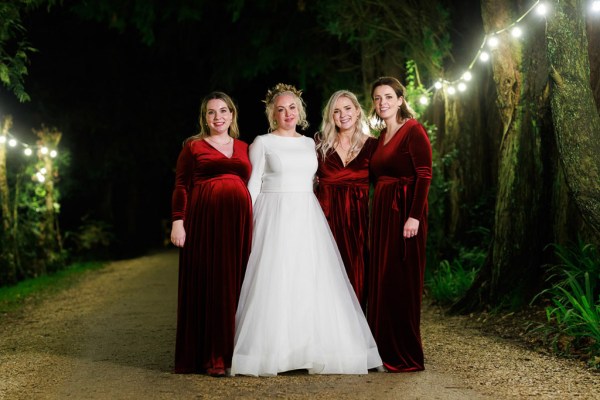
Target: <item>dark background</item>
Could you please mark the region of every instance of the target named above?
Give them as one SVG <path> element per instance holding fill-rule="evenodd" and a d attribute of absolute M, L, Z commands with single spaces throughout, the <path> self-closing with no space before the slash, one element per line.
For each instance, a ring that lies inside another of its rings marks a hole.
<path fill-rule="evenodd" d="M 236 19 L 227 3 L 210 2 L 194 9 L 202 13 L 201 18 L 187 18 L 192 12 L 179 9 L 180 14 L 163 15 L 152 24 L 150 34 L 132 18 L 116 25 L 111 16 L 117 4 L 132 5 L 131 1 L 112 3 L 99 1 L 86 8 L 86 2 L 71 2 L 30 12 L 23 18 L 27 39 L 38 52 L 32 53 L 25 88 L 32 100 L 22 104 L 5 87 L 0 90 L 1 114 L 12 114 L 15 122 L 13 133 L 26 143 L 36 142 L 31 130 L 43 124 L 57 127 L 63 134 L 59 151 L 70 153 L 70 163 L 60 171 L 61 214 L 60 222 L 63 232 L 75 230 L 83 219 L 109 222 L 116 237 L 111 251 L 118 256 L 132 255 L 152 247 L 163 246 L 170 232 L 170 200 L 176 160 L 183 140 L 197 132 L 198 107 L 203 96 L 212 90 L 222 90 L 231 95 L 238 105 L 242 139 L 250 143 L 256 135 L 266 133 L 267 126 L 262 100 L 267 90 L 278 82 L 292 83 L 303 91 L 311 126 L 303 133 L 311 136 L 319 129 L 321 108 L 333 90 L 343 89 L 357 90 L 360 86 L 360 71 L 340 71 L 333 56 L 348 46 L 322 30 L 315 12 L 301 2 L 276 2 L 260 1 L 254 6 L 246 5 Z M 439 3 L 450 11 L 452 25 L 450 31 L 454 54 L 446 61 L 449 71 L 456 65 L 463 67 L 469 63 L 482 39 L 479 2 L 446 1 Z M 160 7 L 161 2 L 153 2 L 156 10 L 175 13 L 175 8 Z"/>

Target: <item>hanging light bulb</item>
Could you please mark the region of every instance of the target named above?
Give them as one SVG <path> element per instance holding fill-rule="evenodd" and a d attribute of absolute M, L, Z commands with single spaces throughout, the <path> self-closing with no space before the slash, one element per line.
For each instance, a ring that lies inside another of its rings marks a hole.
<path fill-rule="evenodd" d="M 50 153 L 50 157 L 55 158 L 57 155 L 57 151 L 55 150 L 51 150 Z"/>
<path fill-rule="evenodd" d="M 1 135 L 3 136 L 0 136 L 0 144 L 6 143 L 7 140 L 5 135 Z"/>
<path fill-rule="evenodd" d="M 495 48 L 498 46 L 499 42 L 499 41 L 498 37 L 494 35 L 494 36 L 489 37 L 487 41 L 486 40 L 487 45 L 491 48 Z"/>
<path fill-rule="evenodd" d="M 419 100 L 420 104 L 425 105 L 427 105 L 429 102 L 428 98 L 425 96 L 421 96 Z"/>
<path fill-rule="evenodd" d="M 24 154 L 27 156 L 31 156 L 32 154 L 33 153 L 31 148 L 28 147 L 24 149 Z"/>
<path fill-rule="evenodd" d="M 39 172 L 44 175 L 47 173 L 47 169 L 43 167 L 42 167 Z"/>
<path fill-rule="evenodd" d="M 434 85 L 435 89 L 439 89 L 438 90 L 442 88 L 443 86 L 443 85 L 441 80 L 437 81 L 436 81 Z"/>
<path fill-rule="evenodd" d="M 16 140 L 11 138 L 12 139 L 9 139 L 8 143 L 10 147 L 15 147 L 17 145 L 17 141 Z"/>
<path fill-rule="evenodd" d="M 464 82 L 460 82 L 457 86 L 458 90 L 461 92 L 462 92 L 466 91 L 467 87 L 467 86 Z"/>
<path fill-rule="evenodd" d="M 472 79 L 472 75 L 470 71 L 466 71 L 462 76 L 462 79 L 465 81 L 470 81 Z"/>
<path fill-rule="evenodd" d="M 520 27 L 516 26 L 511 30 L 511 35 L 516 38 L 518 38 L 522 36 L 522 31 Z"/>
<path fill-rule="evenodd" d="M 37 180 L 41 183 L 43 183 L 44 182 L 46 178 L 45 177 L 42 173 L 38 172 L 37 172 L 35 176 L 36 176 Z"/>
<path fill-rule="evenodd" d="M 544 3 L 539 3 L 537 7 L 536 6 L 536 11 L 538 15 L 545 16 L 548 12 L 548 8 L 546 4 Z"/>
<path fill-rule="evenodd" d="M 594 0 L 591 5 L 591 10 L 594 12 L 600 12 L 600 0 Z"/>
<path fill-rule="evenodd" d="M 483 62 L 487 62 L 489 59 L 490 57 L 488 52 L 482 51 L 479 57 L 479 59 Z"/>
<path fill-rule="evenodd" d="M 449 86 L 447 89 L 448 94 L 453 95 L 456 93 L 456 88 L 455 90 L 454 86 Z"/>
<path fill-rule="evenodd" d="M 40 150 L 43 155 L 48 154 L 49 151 L 47 147 L 42 147 Z"/>

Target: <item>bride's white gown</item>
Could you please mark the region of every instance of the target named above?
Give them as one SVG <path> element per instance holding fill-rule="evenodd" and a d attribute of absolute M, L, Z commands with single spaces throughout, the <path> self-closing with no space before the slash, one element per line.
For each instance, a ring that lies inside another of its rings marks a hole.
<path fill-rule="evenodd" d="M 252 249 L 241 291 L 241 295 L 236 316 L 236 332 L 231 374 L 270 376 L 281 372 L 299 369 L 308 369 L 310 373 L 331 374 L 366 374 L 368 370 L 383 365 L 374 340 L 347 276 L 338 250 L 322 210 L 313 192 L 313 177 L 317 168 L 317 163 L 314 140 L 307 137 L 283 137 L 272 134 L 257 136 L 250 148 L 250 160 L 254 168 L 248 185 L 254 204 L 254 225 Z"/>

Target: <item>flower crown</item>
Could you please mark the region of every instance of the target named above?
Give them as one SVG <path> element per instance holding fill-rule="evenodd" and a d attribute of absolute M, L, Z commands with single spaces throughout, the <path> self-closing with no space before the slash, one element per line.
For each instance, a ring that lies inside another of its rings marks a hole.
<path fill-rule="evenodd" d="M 302 91 L 297 89 L 292 85 L 282 83 L 278 83 L 274 88 L 267 91 L 266 98 L 262 101 L 267 105 L 273 102 L 274 98 L 280 94 L 286 92 L 290 92 L 294 94 L 299 98 L 301 98 Z"/>

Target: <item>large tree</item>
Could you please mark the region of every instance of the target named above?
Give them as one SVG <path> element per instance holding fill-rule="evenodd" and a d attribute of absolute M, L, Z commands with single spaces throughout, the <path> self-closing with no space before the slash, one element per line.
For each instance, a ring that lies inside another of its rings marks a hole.
<path fill-rule="evenodd" d="M 552 87 L 551 94 L 552 116 L 561 163 L 569 191 L 583 217 L 600 238 L 600 120 L 590 82 L 590 67 L 585 22 L 582 13 L 582 2 L 578 0 L 554 1 L 552 18 L 548 20 L 547 38 L 548 44 L 548 56 L 551 66 Z"/>

